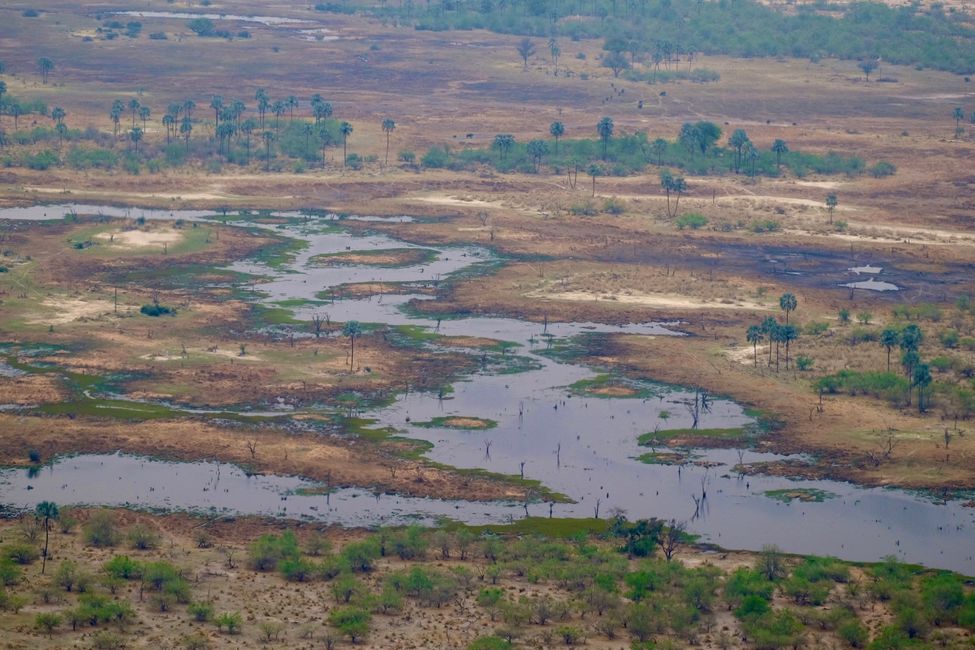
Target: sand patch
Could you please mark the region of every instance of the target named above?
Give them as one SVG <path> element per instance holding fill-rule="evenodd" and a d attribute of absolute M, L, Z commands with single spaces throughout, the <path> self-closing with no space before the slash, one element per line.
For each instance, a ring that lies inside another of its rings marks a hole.
<path fill-rule="evenodd" d="M 34 324 L 49 324 L 54 325 L 70 323 L 78 320 L 95 318 L 114 313 L 114 303 L 104 300 L 90 300 L 59 298 L 47 298 L 39 304 L 55 311 L 57 313 L 46 315 L 35 315 L 27 319 L 27 322 Z"/>
<path fill-rule="evenodd" d="M 110 246 L 124 249 L 151 247 L 162 247 L 174 244 L 183 240 L 184 234 L 178 231 L 171 230 L 154 230 L 150 231 L 136 230 L 121 230 L 101 233 L 95 236 L 96 239 Z"/>
<path fill-rule="evenodd" d="M 653 308 L 691 310 L 722 309 L 741 309 L 767 311 L 771 308 L 749 301 L 737 300 L 729 303 L 698 300 L 685 296 L 677 294 L 617 293 L 600 293 L 580 291 L 550 292 L 537 291 L 524 294 L 530 298 L 576 302 L 616 302 L 621 304 L 645 306 Z"/>
<path fill-rule="evenodd" d="M 420 201 L 431 204 L 453 206 L 480 207 L 498 209 L 505 207 L 499 202 L 492 202 L 466 197 L 459 197 L 446 195 L 434 194 L 415 198 Z"/>
<path fill-rule="evenodd" d="M 448 417 L 443 420 L 443 426 L 455 428 L 472 429 L 483 429 L 490 428 L 491 424 L 490 422 L 476 418 L 466 417 Z"/>
<path fill-rule="evenodd" d="M 607 397 L 631 397 L 636 395 L 637 391 L 630 387 L 614 385 L 607 385 L 587 389 L 586 392 L 592 395 Z"/>

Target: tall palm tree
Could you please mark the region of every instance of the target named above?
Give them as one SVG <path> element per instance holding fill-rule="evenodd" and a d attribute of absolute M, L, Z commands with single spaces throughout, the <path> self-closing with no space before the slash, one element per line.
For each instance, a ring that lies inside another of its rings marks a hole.
<path fill-rule="evenodd" d="M 789 313 L 797 308 L 797 298 L 792 292 L 788 292 L 781 295 L 779 303 L 781 308 L 785 313 L 785 321 L 787 325 L 789 322 Z"/>
<path fill-rule="evenodd" d="M 219 127 L 220 122 L 220 118 L 224 105 L 223 97 L 219 95 L 215 95 L 211 97 L 210 107 L 214 110 L 215 118 L 215 129 Z"/>
<path fill-rule="evenodd" d="M 343 121 L 340 127 L 340 131 L 343 137 L 343 166 L 347 165 L 347 142 L 348 138 L 353 132 L 353 127 L 349 122 Z"/>
<path fill-rule="evenodd" d="M 351 351 L 350 356 L 350 368 L 354 368 L 355 339 L 361 335 L 362 330 L 359 322 L 354 320 L 345 323 L 342 331 L 343 335 L 349 338 Z"/>
<path fill-rule="evenodd" d="M 113 101 L 110 111 L 110 116 L 113 123 L 113 131 L 115 136 L 118 137 L 120 126 L 120 120 L 125 108 L 124 102 L 117 99 Z"/>
<path fill-rule="evenodd" d="M 757 346 L 764 338 L 764 337 L 761 327 L 757 325 L 751 325 L 746 332 L 746 340 L 753 345 L 753 352 L 754 364 L 757 368 Z"/>
<path fill-rule="evenodd" d="M 147 122 L 151 115 L 151 111 L 150 107 L 146 106 L 142 106 L 139 110 L 139 116 L 143 124 L 143 131 L 146 131 Z"/>
<path fill-rule="evenodd" d="M 141 105 L 138 99 L 132 98 L 129 102 L 128 107 L 131 113 L 131 126 L 135 128 L 135 123 L 137 112 Z"/>
<path fill-rule="evenodd" d="M 838 205 L 838 196 L 834 193 L 829 193 L 826 198 L 825 204 L 828 210 L 829 216 L 829 223 L 832 224 L 833 222 L 833 213 L 835 209 Z"/>
<path fill-rule="evenodd" d="M 46 562 L 48 557 L 50 522 L 59 518 L 59 508 L 55 503 L 48 501 L 43 501 L 38 503 L 35 509 L 35 515 L 43 520 L 43 525 L 45 533 L 45 541 L 43 553 L 42 568 L 42 576 L 45 572 L 46 568 Z"/>
<path fill-rule="evenodd" d="M 173 128 L 175 124 L 175 119 L 173 115 L 166 113 L 162 119 L 162 123 L 166 129 L 166 138 L 167 146 L 170 142 L 170 133 Z"/>
<path fill-rule="evenodd" d="M 592 192 L 591 196 L 594 198 L 595 196 L 596 184 L 596 177 L 603 175 L 603 170 L 601 166 L 597 163 L 591 163 L 587 170 L 588 175 L 590 175 L 592 180 Z"/>
<path fill-rule="evenodd" d="M 133 127 L 130 132 L 129 136 L 134 146 L 135 152 L 137 155 L 138 151 L 139 143 L 143 138 L 143 131 L 138 127 Z"/>
<path fill-rule="evenodd" d="M 280 120 L 281 116 L 285 113 L 287 109 L 284 101 L 280 100 L 276 100 L 272 105 L 271 109 L 275 116 L 275 130 L 279 130 Z"/>
<path fill-rule="evenodd" d="M 556 121 L 551 123 L 549 131 L 555 140 L 555 155 L 558 156 L 559 142 L 560 137 L 564 135 L 565 131 L 564 124 L 560 121 Z"/>
<path fill-rule="evenodd" d="M 270 155 L 271 143 L 274 138 L 273 132 L 269 131 L 265 131 L 263 134 L 263 138 L 265 143 L 266 149 L 266 171 L 269 172 L 270 170 L 269 164 L 270 162 Z"/>
<path fill-rule="evenodd" d="M 390 142 L 390 136 L 392 132 L 396 127 L 395 121 L 390 118 L 385 118 L 382 122 L 382 128 L 386 135 L 386 147 L 384 164 L 388 166 L 388 158 Z"/>
<path fill-rule="evenodd" d="M 239 129 L 244 133 L 246 146 L 246 160 L 245 164 L 249 164 L 251 141 L 251 134 L 257 127 L 257 122 L 251 118 L 242 122 Z"/>
<path fill-rule="evenodd" d="M 61 106 L 57 106 L 52 109 L 51 113 L 51 117 L 55 124 L 61 124 L 66 116 L 66 112 Z"/>
<path fill-rule="evenodd" d="M 900 334 L 896 329 L 888 327 L 883 330 L 880 336 L 880 344 L 886 348 L 887 358 L 887 372 L 890 372 L 890 361 L 892 349 L 897 346 L 900 340 Z"/>
<path fill-rule="evenodd" d="M 183 136 L 185 141 L 185 147 L 188 152 L 189 147 L 189 143 L 193 128 L 192 122 L 187 115 L 182 121 L 180 127 L 180 132 Z"/>
<path fill-rule="evenodd" d="M 41 57 L 36 61 L 44 84 L 46 85 L 50 74 L 55 68 L 55 64 L 49 57 Z"/>
<path fill-rule="evenodd" d="M 299 106 L 299 102 L 298 98 L 294 95 L 289 95 L 285 101 L 285 104 L 289 111 L 289 121 L 293 121 L 294 117 L 294 109 Z"/>
<path fill-rule="evenodd" d="M 603 142 L 603 160 L 606 160 L 609 141 L 613 134 L 614 130 L 614 124 L 612 118 L 605 116 L 597 123 L 596 129 L 599 136 Z"/>
<path fill-rule="evenodd" d="M 775 139 L 770 150 L 776 154 L 776 162 L 777 168 L 781 168 L 781 156 L 789 152 L 789 149 L 786 142 L 781 139 Z"/>
<path fill-rule="evenodd" d="M 183 102 L 183 110 L 187 119 L 192 119 L 192 112 L 196 107 L 195 101 L 191 99 L 188 99 Z"/>

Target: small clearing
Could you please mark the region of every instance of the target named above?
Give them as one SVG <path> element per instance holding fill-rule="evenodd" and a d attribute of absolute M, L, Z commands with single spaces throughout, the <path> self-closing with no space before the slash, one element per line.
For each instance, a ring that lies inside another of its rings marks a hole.
<path fill-rule="evenodd" d="M 609 301 L 632 305 L 639 305 L 653 308 L 689 310 L 714 309 L 742 309 L 764 311 L 769 311 L 768 307 L 751 301 L 737 300 L 729 303 L 700 300 L 677 294 L 617 293 L 600 293 L 580 291 L 552 292 L 535 291 L 524 295 L 531 298 L 577 302 L 604 302 Z"/>
<path fill-rule="evenodd" d="M 146 231 L 140 230 L 120 230 L 101 233 L 94 237 L 102 242 L 107 242 L 109 246 L 126 249 L 152 247 L 162 247 L 177 243 L 183 240 L 184 234 L 175 229 Z"/>
<path fill-rule="evenodd" d="M 104 300 L 89 300 L 62 298 L 47 298 L 39 304 L 44 307 L 51 309 L 56 313 L 43 315 L 37 314 L 27 319 L 30 324 L 48 324 L 52 325 L 65 324 L 84 319 L 96 318 L 114 312 L 114 303 Z"/>

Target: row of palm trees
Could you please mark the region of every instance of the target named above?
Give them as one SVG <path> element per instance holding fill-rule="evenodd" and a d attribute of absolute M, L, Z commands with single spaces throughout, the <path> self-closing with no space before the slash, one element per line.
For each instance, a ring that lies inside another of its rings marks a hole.
<path fill-rule="evenodd" d="M 753 345 L 754 364 L 758 366 L 757 355 L 757 346 L 765 341 L 769 341 L 769 353 L 767 365 L 771 368 L 773 350 L 774 346 L 776 372 L 780 369 L 780 345 L 784 345 L 785 351 L 785 365 L 788 370 L 790 361 L 790 343 L 799 337 L 799 329 L 794 325 L 789 323 L 789 314 L 797 309 L 798 303 L 796 296 L 792 292 L 787 292 L 780 297 L 779 304 L 785 315 L 785 322 L 781 323 L 773 317 L 767 317 L 760 324 L 749 326 L 746 332 L 746 340 Z"/>

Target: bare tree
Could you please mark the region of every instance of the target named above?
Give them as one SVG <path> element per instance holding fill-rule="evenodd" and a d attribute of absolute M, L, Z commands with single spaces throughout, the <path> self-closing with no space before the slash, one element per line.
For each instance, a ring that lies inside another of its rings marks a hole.
<path fill-rule="evenodd" d="M 251 455 L 251 459 L 254 460 L 256 456 L 257 441 L 252 440 L 245 443 Z"/>
<path fill-rule="evenodd" d="M 314 314 L 312 317 L 312 327 L 316 338 L 320 338 L 323 331 L 323 329 L 327 337 L 330 327 L 330 316 L 327 314 Z"/>
<path fill-rule="evenodd" d="M 672 519 L 669 525 L 664 531 L 658 540 L 658 542 L 667 560 L 670 561 L 683 544 L 685 535 L 686 525 L 684 522 L 678 522 Z"/>

